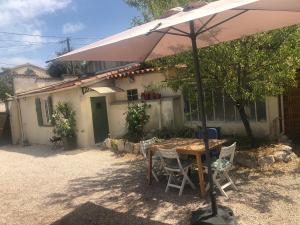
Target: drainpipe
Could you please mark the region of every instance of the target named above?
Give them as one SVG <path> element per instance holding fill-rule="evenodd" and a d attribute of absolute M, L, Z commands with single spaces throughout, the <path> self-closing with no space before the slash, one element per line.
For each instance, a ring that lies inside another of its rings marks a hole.
<path fill-rule="evenodd" d="M 21 134 L 21 143 L 23 146 L 25 138 L 23 127 L 22 117 L 20 104 L 20 100 L 17 98 L 15 98 L 16 106 L 17 106 L 18 116 L 18 120 L 20 128 Z"/>
<path fill-rule="evenodd" d="M 162 115 L 163 117 L 162 112 L 162 102 L 160 98 L 159 101 L 159 130 L 161 130 L 162 126 Z"/>

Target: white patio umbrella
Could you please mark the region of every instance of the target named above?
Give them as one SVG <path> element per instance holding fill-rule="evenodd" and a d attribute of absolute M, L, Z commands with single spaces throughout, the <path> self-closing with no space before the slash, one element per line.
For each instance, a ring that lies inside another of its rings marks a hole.
<path fill-rule="evenodd" d="M 201 48 L 219 43 L 237 39 L 246 36 L 261 32 L 267 31 L 300 23 L 300 0 L 222 0 L 206 4 L 202 2 L 197 3 L 185 8 L 175 8 L 169 11 L 164 17 L 101 40 L 56 58 L 56 60 L 71 61 L 130 61 L 141 62 L 165 56 L 172 55 L 188 50 L 193 50 L 195 78 L 197 83 L 199 104 L 201 108 L 202 118 L 202 126 L 204 133 L 204 140 L 208 164 L 208 168 L 210 187 L 210 193 L 212 205 L 212 215 L 217 217 L 217 211 L 216 200 L 213 191 L 213 184 L 210 163 L 208 140 L 206 132 L 206 123 L 205 108 L 201 77 L 199 66 L 200 65 L 197 48 Z M 204 220 L 206 220 L 205 215 L 202 215 Z M 211 223 L 216 218 L 212 217 Z M 228 221 L 223 223 L 228 225 Z"/>

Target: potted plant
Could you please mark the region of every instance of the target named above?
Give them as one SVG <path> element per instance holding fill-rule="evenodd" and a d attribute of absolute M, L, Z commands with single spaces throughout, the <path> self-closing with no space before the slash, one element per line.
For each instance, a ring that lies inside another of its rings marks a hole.
<path fill-rule="evenodd" d="M 111 139 L 111 146 L 113 151 L 117 152 L 118 150 L 118 139 Z"/>
<path fill-rule="evenodd" d="M 151 106 L 144 103 L 142 104 L 134 104 L 129 106 L 128 111 L 127 113 L 126 111 L 126 120 L 128 131 L 127 135 L 126 136 L 127 140 L 136 143 L 140 141 L 143 137 L 144 133 L 144 128 L 145 126 L 148 122 L 150 118 L 146 111 Z"/>
<path fill-rule="evenodd" d="M 59 102 L 55 107 L 55 109 L 52 116 L 52 122 L 54 126 L 53 130 L 54 134 L 62 138 L 63 143 L 64 145 L 64 149 L 68 150 L 76 148 L 77 144 L 76 137 L 76 124 L 75 113 L 67 103 L 63 103 Z"/>

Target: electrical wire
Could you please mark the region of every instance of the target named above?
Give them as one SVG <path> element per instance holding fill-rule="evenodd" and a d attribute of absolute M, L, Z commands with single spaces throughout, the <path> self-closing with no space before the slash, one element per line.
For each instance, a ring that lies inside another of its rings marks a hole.
<path fill-rule="evenodd" d="M 10 32 L 4 31 L 0 31 L 0 34 L 14 35 L 21 36 L 28 36 L 37 37 L 54 38 L 63 39 L 67 38 L 66 36 L 62 36 L 50 35 L 40 35 L 36 34 L 20 33 Z M 72 39 L 98 39 L 100 38 L 92 37 L 72 37 Z"/>

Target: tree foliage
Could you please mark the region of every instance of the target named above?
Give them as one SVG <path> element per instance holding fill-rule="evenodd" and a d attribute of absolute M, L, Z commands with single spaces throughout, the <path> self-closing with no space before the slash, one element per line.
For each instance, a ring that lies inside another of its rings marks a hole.
<path fill-rule="evenodd" d="M 282 94 L 289 88 L 296 85 L 296 70 L 300 65 L 300 30 L 298 25 L 273 31 L 242 38 L 241 39 L 204 48 L 199 50 L 199 57 L 201 62 L 200 69 L 203 77 L 204 87 L 207 91 L 221 89 L 230 98 L 237 108 L 239 112 L 249 138 L 254 141 L 251 128 L 245 110 L 245 106 L 251 101 L 264 98 L 267 96 L 274 96 Z M 167 79 L 167 84 L 175 90 L 182 90 L 183 94 L 196 95 L 195 90 L 193 63 L 191 52 L 186 52 L 174 56 L 166 57 L 152 62 L 152 65 L 168 67 L 175 70 L 175 74 Z M 192 1 L 186 0 L 179 1 L 175 0 L 162 1 L 134 0 L 126 0 L 127 3 L 141 11 L 143 17 L 142 21 L 147 21 L 160 16 L 171 7 L 180 5 L 184 5 Z M 185 67 L 175 68 L 179 64 L 183 64 L 188 65 Z"/>
<path fill-rule="evenodd" d="M 56 78 L 60 78 L 64 75 L 79 75 L 86 72 L 86 69 L 84 65 L 83 65 L 79 62 L 70 62 L 52 61 L 54 62 L 50 62 L 47 67 L 47 71 L 49 75 Z M 67 49 L 63 49 L 62 51 L 56 53 L 57 57 L 58 56 L 62 55 L 68 52 L 68 50 Z"/>
<path fill-rule="evenodd" d="M 69 104 L 59 102 L 55 107 L 55 109 L 52 115 L 52 122 L 54 125 L 53 133 L 62 138 L 70 138 L 75 137 L 76 133 L 76 126 L 75 111 L 71 108 Z"/>
<path fill-rule="evenodd" d="M 13 80 L 9 70 L 8 69 L 4 69 L 0 76 L 0 99 L 1 101 L 5 101 L 8 97 L 7 94 L 12 95 L 13 95 Z"/>

